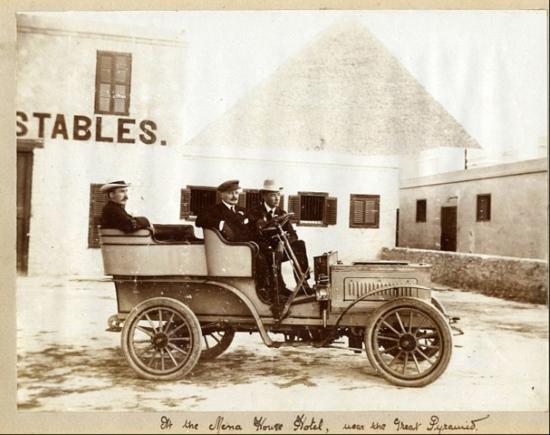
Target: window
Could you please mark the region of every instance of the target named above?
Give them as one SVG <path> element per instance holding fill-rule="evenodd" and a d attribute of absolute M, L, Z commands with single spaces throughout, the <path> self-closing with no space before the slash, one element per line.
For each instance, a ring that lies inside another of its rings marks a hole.
<path fill-rule="evenodd" d="M 247 210 L 255 207 L 261 203 L 262 199 L 259 190 L 255 189 L 245 189 L 239 196 L 239 205 L 243 207 Z"/>
<path fill-rule="evenodd" d="M 218 193 L 216 187 L 192 186 L 187 186 L 187 188 L 181 190 L 180 213 L 180 219 L 187 219 L 194 220 L 202 209 L 215 205 L 218 201 Z"/>
<path fill-rule="evenodd" d="M 288 199 L 288 212 L 295 214 L 290 220 L 299 225 L 322 226 L 335 225 L 337 221 L 337 198 L 329 197 L 328 193 L 308 192 L 299 192 L 298 195 L 290 195 Z"/>
<path fill-rule="evenodd" d="M 90 184 L 90 189 L 89 221 L 88 238 L 88 248 L 100 248 L 98 226 L 101 222 L 101 217 L 103 208 L 108 201 L 107 196 L 105 193 L 98 191 L 103 184 Z"/>
<path fill-rule="evenodd" d="M 426 222 L 427 210 L 427 200 L 425 199 L 421 199 L 416 201 L 416 222 Z"/>
<path fill-rule="evenodd" d="M 380 195 L 374 195 L 352 194 L 350 197 L 350 228 L 379 228 L 380 200 Z"/>
<path fill-rule="evenodd" d="M 129 115 L 131 75 L 131 64 L 132 58 L 130 53 L 121 53 L 97 51 L 96 72 L 95 109 L 96 114 L 106 114 Z"/>
<path fill-rule="evenodd" d="M 477 221 L 491 221 L 491 194 L 478 194 L 477 197 L 477 210 L 476 215 Z"/>
<path fill-rule="evenodd" d="M 239 200 L 239 205 L 247 210 L 249 210 L 257 206 L 262 203 L 262 197 L 259 189 L 245 189 L 240 193 Z M 283 209 L 285 208 L 284 201 L 284 195 L 280 195 L 279 208 Z"/>

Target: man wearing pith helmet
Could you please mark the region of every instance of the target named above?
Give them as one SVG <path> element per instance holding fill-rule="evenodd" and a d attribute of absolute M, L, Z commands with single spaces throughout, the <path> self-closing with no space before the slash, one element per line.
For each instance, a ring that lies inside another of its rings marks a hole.
<path fill-rule="evenodd" d="M 266 179 L 260 192 L 262 202 L 248 212 L 251 227 L 255 230 L 255 240 L 259 245 L 264 254 L 268 259 L 272 258 L 271 251 L 277 248 L 275 239 L 271 238 L 264 230 L 269 221 L 275 217 L 286 214 L 286 211 L 279 207 L 281 191 L 284 189 L 277 185 L 275 181 L 271 179 Z M 297 234 L 291 223 L 287 221 L 282 228 L 287 234 L 290 244 L 302 271 L 308 271 L 308 260 L 305 242 L 299 239 Z M 307 281 L 309 278 L 309 272 L 304 283 L 304 288 L 306 292 L 311 292 Z M 280 261 L 289 261 L 288 257 L 285 254 Z M 280 264 L 278 264 L 279 274 L 279 281 L 282 282 L 282 278 L 280 272 Z M 298 278 L 295 274 L 296 281 L 298 282 Z"/>

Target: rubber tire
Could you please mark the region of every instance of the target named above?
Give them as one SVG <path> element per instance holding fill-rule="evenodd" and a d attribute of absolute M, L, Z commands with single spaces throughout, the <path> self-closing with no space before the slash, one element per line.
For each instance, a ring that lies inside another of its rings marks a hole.
<path fill-rule="evenodd" d="M 407 297 L 400 297 L 392 300 L 382 305 L 374 312 L 369 320 L 365 334 L 365 344 L 367 356 L 373 368 L 392 384 L 405 387 L 421 387 L 429 384 L 435 381 L 446 369 L 450 360 L 452 352 L 452 336 L 450 328 L 447 321 L 440 311 L 424 301 L 418 299 Z M 395 308 L 406 308 L 410 307 L 421 311 L 433 320 L 440 329 L 442 337 L 442 355 L 439 360 L 436 368 L 423 377 L 416 379 L 408 380 L 397 377 L 385 370 L 383 366 L 377 361 L 373 346 L 374 341 L 373 338 L 376 322 L 389 311 Z"/>
<path fill-rule="evenodd" d="M 216 358 L 222 354 L 231 344 L 235 335 L 235 331 L 230 325 L 224 329 L 225 333 L 220 342 L 220 343 L 215 346 L 208 349 L 202 349 L 200 356 L 200 361 L 207 361 L 212 360 Z"/>
<path fill-rule="evenodd" d="M 199 360 L 201 351 L 201 343 L 202 335 L 199 321 L 191 309 L 181 302 L 175 299 L 164 297 L 156 297 L 144 301 L 134 307 L 125 321 L 122 331 L 121 338 L 122 350 L 131 368 L 142 378 L 150 380 L 157 380 L 164 381 L 180 379 L 192 370 Z M 176 310 L 187 321 L 190 328 L 190 336 L 192 340 L 192 345 L 189 357 L 184 365 L 176 371 L 170 373 L 166 375 L 152 374 L 141 368 L 133 359 L 128 345 L 129 335 L 132 325 L 142 312 L 154 307 L 164 308 L 167 307 Z"/>

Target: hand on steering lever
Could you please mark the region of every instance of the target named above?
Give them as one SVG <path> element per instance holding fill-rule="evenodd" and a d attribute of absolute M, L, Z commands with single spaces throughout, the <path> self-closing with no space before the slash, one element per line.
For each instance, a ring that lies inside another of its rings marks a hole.
<path fill-rule="evenodd" d="M 286 224 L 290 218 L 294 213 L 286 213 L 279 216 L 275 216 L 267 221 L 258 221 L 258 229 L 261 231 L 277 230 L 276 225 L 282 226 Z"/>

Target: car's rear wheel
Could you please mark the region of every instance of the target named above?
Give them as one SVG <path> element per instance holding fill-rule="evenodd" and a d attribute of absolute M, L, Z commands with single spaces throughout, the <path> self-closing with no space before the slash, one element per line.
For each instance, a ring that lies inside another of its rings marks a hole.
<path fill-rule="evenodd" d="M 369 322 L 365 335 L 365 342 L 368 358 L 375 369 L 388 381 L 399 386 L 420 387 L 435 381 L 445 370 L 449 362 L 452 351 L 452 337 L 448 323 L 442 314 L 430 305 L 418 299 L 404 297 L 393 300 L 384 304 L 374 312 Z"/>
<path fill-rule="evenodd" d="M 123 352 L 129 364 L 141 377 L 152 380 L 171 380 L 178 379 L 186 375 L 195 365 L 200 357 L 201 347 L 201 331 L 199 322 L 191 309 L 178 300 L 162 297 L 147 300 L 137 305 L 132 311 L 126 320 L 122 331 L 122 346 Z"/>
<path fill-rule="evenodd" d="M 205 361 L 215 359 L 225 351 L 231 344 L 234 338 L 235 332 L 234 328 L 230 325 L 206 324 L 201 325 L 202 331 L 202 349 L 200 357 L 200 361 Z"/>

